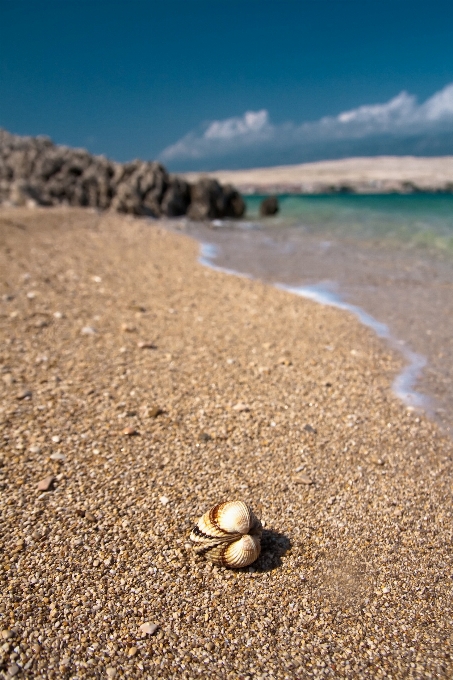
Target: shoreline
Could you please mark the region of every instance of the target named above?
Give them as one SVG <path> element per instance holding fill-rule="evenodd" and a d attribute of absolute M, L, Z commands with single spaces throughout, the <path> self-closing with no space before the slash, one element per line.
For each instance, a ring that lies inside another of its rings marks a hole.
<path fill-rule="evenodd" d="M 230 277 L 197 264 L 198 242 L 166 229 L 167 224 L 75 209 L 0 210 L 1 352 L 0 412 L 3 438 L 0 506 L 2 513 L 0 627 L 5 631 L 0 668 L 52 679 L 63 676 L 192 678 L 196 676 L 281 678 L 296 677 L 450 677 L 453 672 L 451 574 L 453 444 L 427 417 L 407 410 L 390 391 L 402 361 L 354 317 L 244 277 Z M 186 540 L 194 521 L 215 502 L 236 498 L 248 501 L 266 523 L 261 557 L 252 567 L 235 571 L 214 567 L 194 555 Z M 153 636 L 140 632 L 145 622 L 159 626 Z M 47 492 L 37 482 L 53 477 Z"/>
<path fill-rule="evenodd" d="M 401 354 L 406 364 L 393 380 L 392 389 L 395 395 L 408 407 L 420 409 L 430 417 L 431 404 L 429 398 L 425 395 L 415 390 L 423 369 L 426 365 L 426 358 L 401 345 L 400 341 L 392 335 L 387 325 L 377 320 L 360 307 L 346 302 L 340 294 L 335 293 L 319 284 L 304 286 L 296 286 L 274 282 L 273 287 L 313 301 L 323 306 L 330 306 L 350 313 L 357 318 L 362 325 L 371 329 L 377 337 L 385 340 L 390 348 Z M 203 241 L 200 245 L 200 252 L 198 260 L 202 265 L 224 274 L 254 279 L 252 275 L 223 267 L 215 263 L 218 253 L 215 245 Z"/>
<path fill-rule="evenodd" d="M 348 193 L 355 194 L 389 194 L 396 193 L 407 194 L 424 192 L 429 193 L 453 193 L 453 156 L 438 157 L 380 156 L 314 162 L 295 165 L 229 171 L 223 170 L 202 173 L 202 172 L 181 173 L 189 181 L 197 181 L 203 177 L 216 178 L 219 182 L 232 184 L 244 194 L 324 194 Z"/>

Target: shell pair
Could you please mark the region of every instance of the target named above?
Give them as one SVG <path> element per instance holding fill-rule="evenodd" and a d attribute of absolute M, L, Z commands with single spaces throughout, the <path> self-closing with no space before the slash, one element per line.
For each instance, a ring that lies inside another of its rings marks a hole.
<path fill-rule="evenodd" d="M 229 501 L 218 504 L 213 507 L 200 518 L 190 534 L 190 539 L 194 544 L 194 549 L 197 554 L 203 555 L 210 561 L 219 566 L 238 568 L 248 566 L 258 558 L 261 548 L 262 524 L 247 504 L 241 501 Z"/>

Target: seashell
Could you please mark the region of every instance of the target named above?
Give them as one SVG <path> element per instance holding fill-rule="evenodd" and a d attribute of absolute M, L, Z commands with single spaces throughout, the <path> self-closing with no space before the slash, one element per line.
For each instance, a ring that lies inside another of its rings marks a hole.
<path fill-rule="evenodd" d="M 190 535 L 190 539 L 194 544 L 194 549 L 197 554 L 203 555 L 216 565 L 237 568 L 248 566 L 256 560 L 260 554 L 262 527 L 261 523 L 247 504 L 241 501 L 228 501 L 214 506 L 200 518 Z"/>

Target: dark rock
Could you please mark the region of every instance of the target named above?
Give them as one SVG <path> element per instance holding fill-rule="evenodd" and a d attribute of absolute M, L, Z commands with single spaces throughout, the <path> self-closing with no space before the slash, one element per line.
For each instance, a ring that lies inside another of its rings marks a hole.
<path fill-rule="evenodd" d="M 202 178 L 196 184 L 191 187 L 191 202 L 187 214 L 190 219 L 198 221 L 208 220 L 218 218 L 223 216 L 223 203 L 224 199 L 222 189 L 217 180 L 206 178 Z"/>
<path fill-rule="evenodd" d="M 162 212 L 165 216 L 174 217 L 185 215 L 190 204 L 191 197 L 190 190 L 190 185 L 185 180 L 175 177 L 170 180 L 170 184 L 163 198 L 161 206 Z"/>
<path fill-rule="evenodd" d="M 158 217 L 162 215 L 173 217 L 188 214 L 194 221 L 225 217 L 240 217 L 244 213 L 245 205 L 239 193 L 231 186 L 222 187 L 216 180 L 205 179 L 192 186 L 182 178 L 169 176 L 165 168 L 158 163 L 138 160 L 123 164 L 113 162 L 102 156 L 93 156 L 85 150 L 54 145 L 48 137 L 19 137 L 0 129 L 0 204 L 53 206 L 62 204 L 112 210 L 133 215 Z"/>
<path fill-rule="evenodd" d="M 242 197 L 236 189 L 230 185 L 226 185 L 223 189 L 223 199 L 222 212 L 224 217 L 239 218 L 245 214 L 246 205 Z"/>
<path fill-rule="evenodd" d="M 260 216 L 271 216 L 276 214 L 279 210 L 279 205 L 277 197 L 271 196 L 266 198 L 261 202 L 260 209 Z"/>

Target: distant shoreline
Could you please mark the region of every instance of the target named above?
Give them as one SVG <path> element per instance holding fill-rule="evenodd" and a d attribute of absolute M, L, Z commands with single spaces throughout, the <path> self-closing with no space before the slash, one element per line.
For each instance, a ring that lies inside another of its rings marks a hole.
<path fill-rule="evenodd" d="M 453 193 L 453 156 L 437 157 L 387 156 L 360 157 L 283 166 L 256 168 L 241 170 L 222 170 L 204 173 L 198 172 L 183 173 L 182 176 L 191 183 L 203 177 L 215 178 L 223 184 L 233 184 L 242 194 L 281 193 L 308 194 L 344 193 L 359 194 L 387 194 L 396 193 L 403 194 L 420 193 Z"/>

